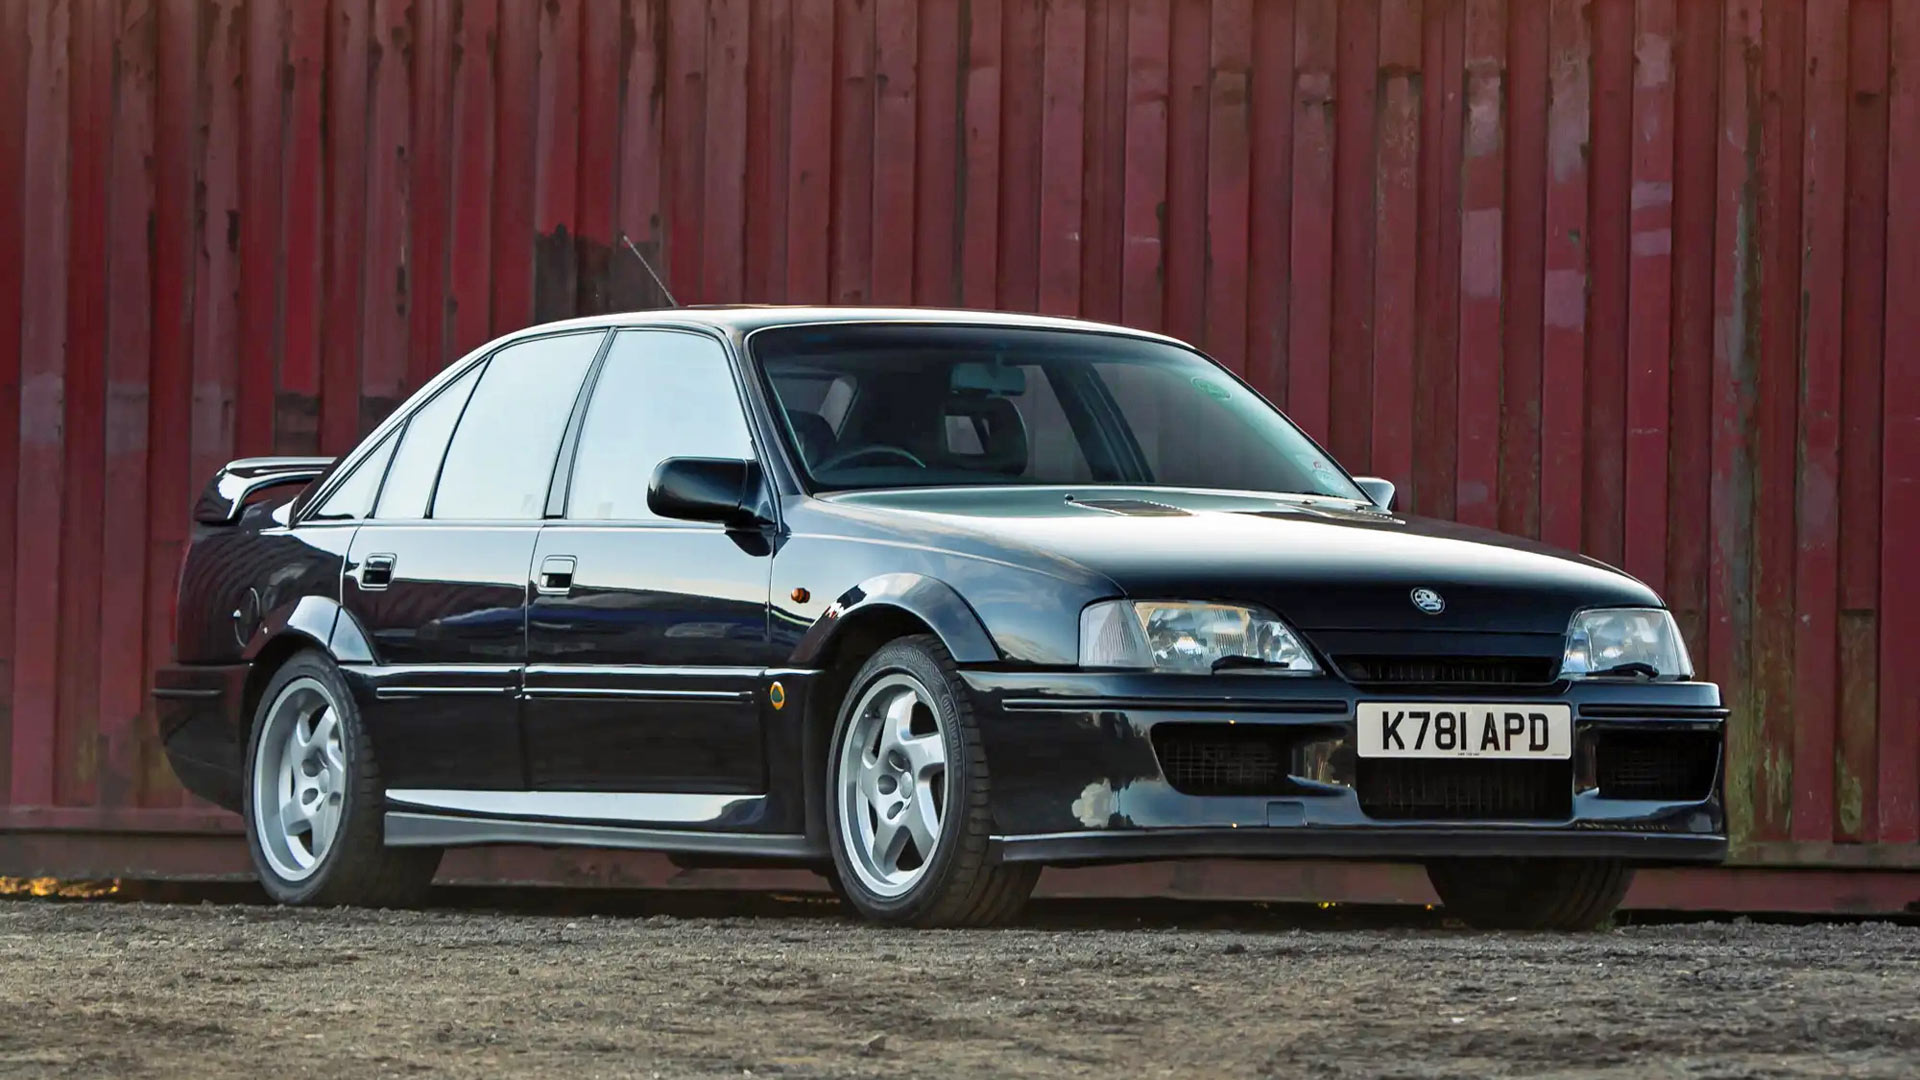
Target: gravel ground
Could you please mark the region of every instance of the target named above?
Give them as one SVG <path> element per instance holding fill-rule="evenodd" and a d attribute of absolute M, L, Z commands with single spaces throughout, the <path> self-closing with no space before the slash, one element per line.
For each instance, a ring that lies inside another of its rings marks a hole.
<path fill-rule="evenodd" d="M 246 905 L 0 902 L 0 1074 L 41 1076 L 350 1077 L 388 1073 L 442 1076 L 1056 1076 L 1491 1077 L 1920 1076 L 1920 929 L 1895 925 L 1795 926 L 1737 923 L 1638 926 L 1584 936 L 1478 934 L 1442 928 L 1417 911 L 1384 928 L 1350 929 L 1322 916 L 1245 908 L 1229 917 L 1052 907 L 1023 928 L 993 932 L 897 932 L 852 923 L 821 902 L 739 908 L 718 919 L 629 912 L 547 914 L 551 901 L 521 900 L 504 911 L 459 907 L 421 912 L 301 911 Z"/>

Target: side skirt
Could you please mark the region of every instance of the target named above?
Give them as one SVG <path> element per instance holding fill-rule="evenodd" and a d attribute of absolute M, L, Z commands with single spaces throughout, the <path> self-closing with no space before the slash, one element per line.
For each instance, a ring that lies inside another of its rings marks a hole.
<path fill-rule="evenodd" d="M 421 846 L 442 847 L 500 844 L 563 845 L 741 857 L 796 862 L 819 861 L 827 856 L 825 849 L 804 836 L 707 832 L 471 817 L 389 810 L 385 816 L 385 844 L 395 847 Z"/>

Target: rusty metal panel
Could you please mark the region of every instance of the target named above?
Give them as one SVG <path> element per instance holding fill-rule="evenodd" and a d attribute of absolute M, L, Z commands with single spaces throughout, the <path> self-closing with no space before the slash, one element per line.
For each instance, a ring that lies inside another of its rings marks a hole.
<path fill-rule="evenodd" d="M 680 301 L 912 302 L 1048 310 L 1191 336 L 1253 381 L 1354 467 L 1389 476 L 1415 511 L 1500 526 L 1622 563 L 1668 595 L 1697 657 L 1736 707 L 1727 772 L 1741 859 L 1767 865 L 1910 869 L 1920 826 L 1920 393 L 1920 104 L 1920 7 L 1892 0 L 316 0 L 24 0 L 0 5 L 0 782 L 6 830 L 80 820 L 102 831 L 177 830 L 191 816 L 155 748 L 143 673 L 164 656 L 189 497 L 209 468 L 239 453 L 342 451 L 431 373 L 492 335 L 535 320 L 661 303 L 621 236 L 656 260 Z"/>

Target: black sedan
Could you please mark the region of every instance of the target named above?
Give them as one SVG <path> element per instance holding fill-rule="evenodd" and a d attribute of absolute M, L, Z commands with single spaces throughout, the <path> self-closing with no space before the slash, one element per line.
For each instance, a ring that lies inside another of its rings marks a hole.
<path fill-rule="evenodd" d="M 1043 866 L 1190 857 L 1333 857 L 1423 862 L 1445 906 L 1474 925 L 1579 928 L 1605 920 L 1642 863 L 1719 861 L 1727 850 L 1720 773 L 1725 712 L 1717 686 L 1696 679 L 1673 618 L 1646 585 L 1594 561 L 1510 537 L 1393 512 L 1391 484 L 1353 477 L 1249 386 L 1178 340 L 1074 320 L 927 310 L 712 308 L 605 317 L 531 328 L 492 343 L 446 369 L 343 458 L 236 460 L 208 483 L 181 574 L 175 662 L 156 673 L 161 735 L 176 773 L 192 791 L 244 814 L 253 860 L 269 893 L 287 903 L 416 903 L 446 846 L 505 843 L 641 848 L 695 863 L 813 865 L 866 917 L 914 925 L 993 924 L 1017 914 Z"/>

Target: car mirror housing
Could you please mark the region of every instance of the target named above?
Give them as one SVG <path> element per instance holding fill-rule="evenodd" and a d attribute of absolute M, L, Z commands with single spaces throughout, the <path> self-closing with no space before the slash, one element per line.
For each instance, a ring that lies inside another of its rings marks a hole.
<path fill-rule="evenodd" d="M 1373 477 L 1355 477 L 1354 482 L 1368 497 L 1376 505 L 1384 510 L 1391 510 L 1396 490 L 1395 485 L 1389 480 Z"/>
<path fill-rule="evenodd" d="M 655 470 L 648 487 L 648 509 L 664 518 L 716 522 L 731 528 L 755 528 L 772 520 L 765 506 L 764 485 L 758 463 L 737 459 L 677 457 L 663 460 Z"/>

